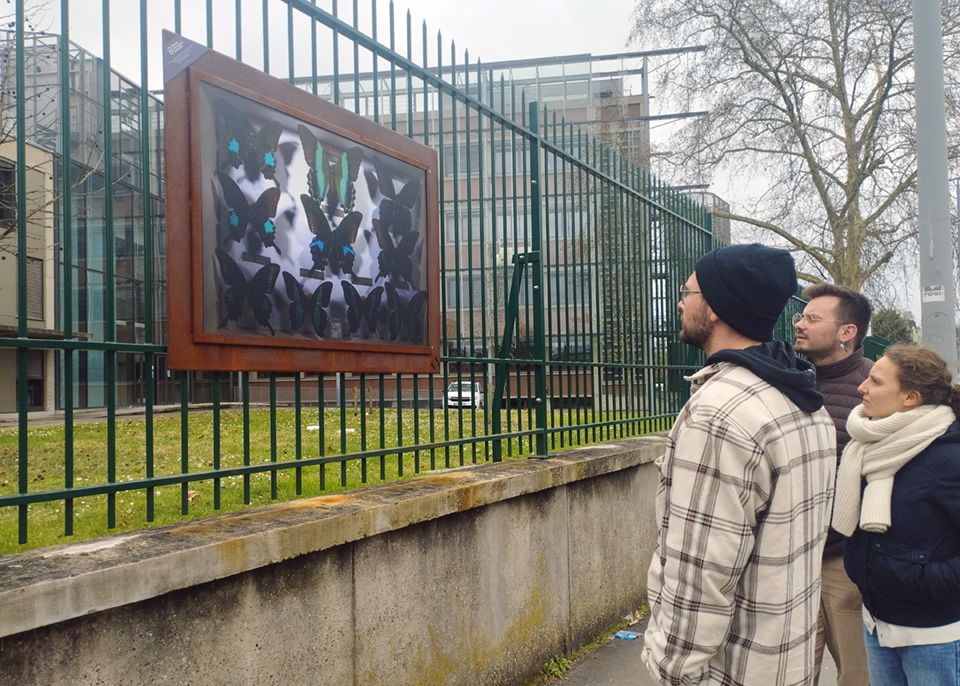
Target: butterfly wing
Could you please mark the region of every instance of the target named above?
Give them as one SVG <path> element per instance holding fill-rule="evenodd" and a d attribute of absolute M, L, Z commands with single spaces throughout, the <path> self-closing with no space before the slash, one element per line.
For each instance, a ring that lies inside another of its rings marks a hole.
<path fill-rule="evenodd" d="M 364 309 L 364 317 L 367 323 L 368 330 L 372 332 L 376 331 L 381 302 L 384 294 L 384 290 L 383 286 L 378 286 L 367 293 Z"/>
<path fill-rule="evenodd" d="M 384 196 L 393 199 L 397 196 L 396 195 L 392 171 L 389 166 L 378 158 L 374 156 L 374 165 L 378 179 L 379 187 Z"/>
<path fill-rule="evenodd" d="M 392 228 L 394 233 L 399 239 L 407 235 L 411 230 L 411 221 L 410 210 L 397 203 L 393 216 Z"/>
<path fill-rule="evenodd" d="M 347 306 L 347 318 L 349 327 L 351 334 L 356 333 L 359 329 L 363 315 L 363 299 L 354 286 L 349 282 L 344 279 L 341 283 L 343 291 L 344 299 Z"/>
<path fill-rule="evenodd" d="M 282 125 L 277 122 L 267 122 L 251 139 L 251 143 L 244 164 L 245 172 L 249 180 L 256 181 L 261 175 L 270 180 L 276 180 L 277 153 L 280 135 L 284 132 Z"/>
<path fill-rule="evenodd" d="M 280 157 L 285 167 L 289 167 L 298 148 L 295 142 L 284 142 L 277 147 L 280 154 Z"/>
<path fill-rule="evenodd" d="M 383 222 L 373 224 L 377 236 L 380 249 L 378 256 L 378 262 L 379 270 L 377 279 L 387 275 L 391 272 L 396 249 L 392 240 Z"/>
<path fill-rule="evenodd" d="M 234 241 L 239 242 L 242 238 L 251 219 L 251 208 L 243 192 L 230 176 L 222 172 L 217 172 L 217 178 L 223 193 L 223 198 L 227 207 L 227 227 L 229 235 Z"/>
<path fill-rule="evenodd" d="M 254 205 L 251 215 L 251 222 L 265 245 L 274 247 L 280 253 L 279 248 L 275 245 L 276 231 L 276 225 L 274 219 L 276 215 L 278 203 L 282 193 L 278 187 L 271 187 L 262 193 Z"/>
<path fill-rule="evenodd" d="M 323 148 L 319 145 L 316 136 L 302 124 L 298 126 L 298 131 L 303 147 L 305 159 L 309 168 L 307 181 L 309 194 L 312 198 L 319 202 L 326 188 L 327 183 L 326 174 L 326 167 Z"/>
<path fill-rule="evenodd" d="M 405 184 L 401 191 L 396 196 L 396 201 L 408 209 L 412 209 L 420 197 L 420 184 L 418 180 L 414 179 Z"/>
<path fill-rule="evenodd" d="M 421 339 L 423 328 L 423 316 L 425 311 L 427 299 L 427 295 L 426 291 L 418 291 L 403 308 L 404 312 L 403 318 L 406 336 L 412 343 L 419 343 Z"/>
<path fill-rule="evenodd" d="M 311 296 L 310 301 L 311 324 L 316 334 L 321 338 L 325 336 L 325 331 L 327 319 L 327 315 L 325 308 L 329 307 L 333 285 L 333 281 L 326 281 L 320 284 Z"/>
<path fill-rule="evenodd" d="M 356 240 L 359 227 L 362 221 L 362 213 L 354 211 L 347 214 L 337 227 L 336 231 L 345 245 L 352 245 Z"/>
<path fill-rule="evenodd" d="M 364 176 L 366 180 L 369 195 L 371 199 L 375 198 L 379 191 L 379 183 L 375 173 L 366 168 L 364 171 Z"/>
<path fill-rule="evenodd" d="M 220 100 L 216 105 L 217 117 L 217 136 L 218 140 L 217 169 L 223 169 L 226 165 L 238 169 L 247 152 L 252 129 L 247 117 L 225 102 Z"/>
<path fill-rule="evenodd" d="M 331 264 L 335 264 L 337 268 L 352 271 L 356 254 L 352 245 L 355 241 L 362 218 L 362 214 L 358 212 L 350 212 L 343 219 L 333 232 L 334 238 L 331 247 Z"/>
<path fill-rule="evenodd" d="M 275 282 L 279 275 L 280 269 L 279 265 L 272 263 L 261 267 L 251 279 L 248 288 L 248 302 L 257 322 L 270 330 L 271 335 L 276 335 L 269 321 L 272 310 L 272 304 L 270 296 L 273 292 Z"/>
<path fill-rule="evenodd" d="M 389 198 L 384 197 L 379 206 L 379 219 L 384 228 L 389 231 L 392 227 L 397 209 L 397 203 Z"/>
<path fill-rule="evenodd" d="M 350 182 L 353 183 L 357 181 L 363 156 L 363 150 L 358 145 L 346 151 L 347 165 L 347 174 Z"/>
<path fill-rule="evenodd" d="M 295 332 L 300 330 L 304 322 L 307 309 L 307 302 L 306 297 L 301 286 L 293 275 L 284 270 L 282 274 L 286 293 L 289 303 L 289 308 L 288 312 L 290 323 L 290 330 Z"/>
<path fill-rule="evenodd" d="M 330 256 L 333 236 L 331 227 L 318 202 L 308 194 L 302 194 L 301 199 L 310 231 L 315 237 L 310 244 L 310 249 L 313 260 L 314 269 L 324 269 Z"/>
<path fill-rule="evenodd" d="M 418 232 L 410 232 L 404 236 L 397 248 L 392 267 L 394 276 L 402 279 L 408 283 L 412 283 L 413 262 L 412 258 L 412 254 L 419 238 Z"/>
<path fill-rule="evenodd" d="M 403 314 L 399 297 L 397 290 L 390 282 L 385 282 L 385 291 L 388 314 L 387 320 L 390 340 L 394 340 L 399 336 L 402 325 L 402 318 Z"/>
<path fill-rule="evenodd" d="M 247 297 L 248 287 L 246 278 L 240 268 L 233 259 L 223 249 L 217 249 L 215 253 L 220 267 L 220 273 L 227 287 L 224 297 L 226 309 L 226 316 L 222 318 L 220 325 L 221 329 L 229 321 L 238 321 L 241 315 L 244 301 Z"/>

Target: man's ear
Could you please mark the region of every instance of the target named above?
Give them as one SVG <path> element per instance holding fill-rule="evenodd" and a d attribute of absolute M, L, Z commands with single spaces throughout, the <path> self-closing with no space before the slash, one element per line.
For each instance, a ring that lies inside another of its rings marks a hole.
<path fill-rule="evenodd" d="M 849 323 L 842 326 L 839 331 L 839 335 L 841 342 L 845 343 L 852 342 L 856 338 L 858 331 L 856 324 Z"/>

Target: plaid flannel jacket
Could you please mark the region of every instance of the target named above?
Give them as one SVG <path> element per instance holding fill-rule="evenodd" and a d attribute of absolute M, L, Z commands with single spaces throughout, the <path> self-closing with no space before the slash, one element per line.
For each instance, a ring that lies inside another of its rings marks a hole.
<path fill-rule="evenodd" d="M 836 463 L 834 425 L 825 408 L 810 414 L 799 410 L 784 394 L 745 368 L 726 361 L 707 366 L 690 377 L 694 393 L 681 411 L 669 436 L 669 445 L 659 465 L 661 474 L 656 503 L 659 536 L 648 576 L 650 619 L 645 636 L 644 661 L 656 680 L 664 684 L 705 684 L 779 686 L 807 684 L 811 682 L 819 600 L 821 558 L 830 519 Z"/>

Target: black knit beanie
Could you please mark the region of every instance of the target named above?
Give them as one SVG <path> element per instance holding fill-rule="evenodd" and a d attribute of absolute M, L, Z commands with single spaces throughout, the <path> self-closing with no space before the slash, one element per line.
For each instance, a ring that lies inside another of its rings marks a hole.
<path fill-rule="evenodd" d="M 794 261 L 788 251 L 754 243 L 745 245 L 734 245 L 715 249 L 696 262 L 695 271 L 701 293 L 716 315 L 734 329 L 748 338 L 762 342 L 772 340 L 774 326 L 790 297 L 796 293 L 797 283 Z"/>

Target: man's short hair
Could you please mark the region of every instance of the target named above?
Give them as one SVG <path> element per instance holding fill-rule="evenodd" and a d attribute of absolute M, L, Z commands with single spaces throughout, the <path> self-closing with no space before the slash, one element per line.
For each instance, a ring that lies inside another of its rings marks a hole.
<path fill-rule="evenodd" d="M 809 286 L 803 291 L 803 295 L 807 300 L 827 296 L 833 296 L 839 299 L 837 315 L 842 323 L 853 323 L 857 328 L 857 333 L 855 339 L 855 349 L 861 346 L 863 341 L 866 336 L 872 313 L 872 309 L 869 300 L 860 293 L 848 287 L 826 283 Z"/>

